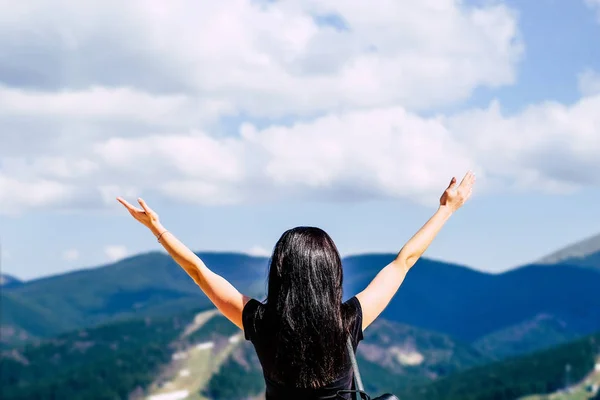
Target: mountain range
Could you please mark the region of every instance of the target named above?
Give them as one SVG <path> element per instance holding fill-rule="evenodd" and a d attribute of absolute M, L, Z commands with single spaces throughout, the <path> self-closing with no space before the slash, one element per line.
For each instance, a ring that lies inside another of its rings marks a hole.
<path fill-rule="evenodd" d="M 111 321 L 143 315 L 166 315 L 210 305 L 209 301 L 182 269 L 178 266 L 164 253 L 154 252 L 131 257 L 112 264 L 29 281 L 17 286 L 4 288 L 2 292 L 1 313 L 2 342 L 8 342 L 17 335 L 32 338 L 45 338 L 67 331 Z M 252 257 L 240 254 L 222 253 L 205 253 L 201 256 L 212 268 L 228 277 L 234 284 L 250 293 L 260 292 L 262 288 L 261 280 L 265 273 L 266 259 Z"/>
<path fill-rule="evenodd" d="M 600 234 L 598 234 L 565 247 L 544 257 L 537 262 L 539 264 L 549 264 L 566 263 L 596 268 L 600 268 Z"/>
<path fill-rule="evenodd" d="M 0 274 L 0 287 L 6 288 L 9 287 L 13 287 L 18 285 L 22 283 L 22 281 L 15 277 L 7 274 Z"/>
<path fill-rule="evenodd" d="M 264 400 L 264 382 L 256 354 L 248 341 L 243 340 L 241 331 L 215 310 L 209 309 L 183 313 L 168 317 L 149 317 L 112 323 L 93 328 L 77 330 L 37 344 L 0 351 L 0 383 L 3 399 L 16 400 L 67 398 L 71 400 L 141 399 L 232 400 Z M 570 365 L 569 377 L 572 383 L 580 387 L 578 399 L 588 398 L 581 395 L 586 389 L 586 382 L 600 382 L 600 333 L 535 353 L 495 362 L 467 344 L 458 342 L 449 336 L 379 319 L 365 331 L 365 337 L 358 349 L 357 358 L 367 391 L 373 394 L 392 392 L 399 395 L 401 399 L 456 400 L 514 399 L 524 395 L 550 393 L 565 387 L 565 365 Z"/>
<path fill-rule="evenodd" d="M 552 264 L 535 264 L 522 266 L 501 274 L 489 274 L 463 266 L 423 258 L 412 268 L 399 291 L 382 314 L 384 319 L 448 335 L 463 342 L 476 344 L 480 350 L 493 350 L 494 355 L 510 355 L 538 349 L 600 330 L 600 298 L 597 294 L 600 286 L 600 264 L 595 263 L 597 253 L 577 258 L 578 263 L 568 261 Z M 30 281 L 3 288 L 1 307 L 2 314 L 0 327 L 4 344 L 36 338 L 46 338 L 63 332 L 136 316 L 166 315 L 210 305 L 208 300 L 179 266 L 166 253 L 152 252 L 131 257 L 112 264 Z M 248 295 L 261 299 L 265 294 L 268 258 L 232 253 L 205 252 L 198 254 L 209 267 L 226 278 Z M 344 290 L 346 299 L 363 289 L 381 268 L 393 260 L 395 254 L 365 254 L 344 258 Z"/>
<path fill-rule="evenodd" d="M 259 365 L 252 347 L 242 339 L 239 330 L 217 312 L 188 276 L 164 253 L 154 252 L 134 256 L 109 265 L 3 286 L 1 292 L 0 334 L 3 349 L 0 354 L 0 367 L 10 399 L 44 398 L 50 391 L 61 397 L 93 399 L 114 398 L 144 399 L 150 394 L 188 392 L 188 399 L 261 399 L 264 388 Z M 575 258 L 567 257 L 562 261 L 526 265 L 501 274 L 489 274 L 459 265 L 422 258 L 409 273 L 402 287 L 379 319 L 366 332 L 357 355 L 368 391 L 375 393 L 394 390 L 404 393 L 404 398 L 445 398 L 443 392 L 465 400 L 465 393 L 489 394 L 504 390 L 493 383 L 496 376 L 517 382 L 512 388 L 514 394 L 547 393 L 558 382 L 551 367 L 527 377 L 526 369 L 541 362 L 558 364 L 569 357 L 582 366 L 578 373 L 588 367 L 590 353 L 564 351 L 515 363 L 535 351 L 541 354 L 561 343 L 580 343 L 576 349 L 587 349 L 578 338 L 600 330 L 600 277 L 596 252 L 589 251 Z M 268 259 L 240 254 L 211 252 L 198 254 L 210 268 L 223 275 L 244 292 L 259 299 L 264 298 Z M 346 299 L 363 289 L 382 267 L 394 258 L 394 254 L 365 254 L 344 258 L 344 290 Z M 469 388 L 474 378 L 484 383 Z M 596 344 L 597 336 L 587 336 Z"/>

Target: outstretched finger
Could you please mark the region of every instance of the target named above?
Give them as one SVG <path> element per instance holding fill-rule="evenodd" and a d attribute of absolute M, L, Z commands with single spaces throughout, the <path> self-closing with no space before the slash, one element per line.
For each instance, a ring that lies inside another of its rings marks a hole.
<path fill-rule="evenodd" d="M 138 201 L 141 206 L 145 212 L 149 215 L 151 211 L 150 209 L 142 198 L 138 198 Z"/>
<path fill-rule="evenodd" d="M 455 186 L 456 182 L 456 177 L 453 177 L 450 182 L 449 187 L 448 185 L 448 189 L 452 189 Z"/>
<path fill-rule="evenodd" d="M 469 185 L 472 187 L 476 180 L 476 177 L 474 173 L 472 171 L 469 178 Z"/>
<path fill-rule="evenodd" d="M 117 197 L 117 201 L 118 201 L 124 206 L 131 212 L 140 211 L 137 207 L 135 207 L 129 203 L 124 199 L 121 197 Z"/>
<path fill-rule="evenodd" d="M 471 171 L 468 171 L 465 175 L 460 184 L 460 186 L 471 185 L 474 181 L 475 176 L 474 175 Z"/>

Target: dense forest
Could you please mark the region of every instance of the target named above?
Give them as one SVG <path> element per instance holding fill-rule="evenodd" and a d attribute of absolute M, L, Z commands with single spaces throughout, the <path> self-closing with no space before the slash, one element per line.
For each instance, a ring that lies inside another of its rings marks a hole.
<path fill-rule="evenodd" d="M 117 322 L 91 329 L 74 331 L 42 343 L 32 343 L 24 347 L 4 350 L 0 359 L 0 397 L 4 400 L 32 400 L 53 399 L 86 400 L 127 399 L 132 392 L 143 394 L 147 386 L 156 379 L 162 366 L 169 362 L 176 347 L 213 340 L 217 337 L 229 337 L 240 331 L 221 315 L 214 316 L 183 341 L 177 340 L 196 314 L 196 311 L 168 318 L 160 317 Z M 565 386 L 565 366 L 570 365 L 570 378 L 574 383 L 592 370 L 596 356 L 600 353 L 600 333 L 558 347 L 524 356 L 468 369 L 430 383 L 417 368 L 404 368 L 400 375 L 393 369 L 369 361 L 359 354 L 358 360 L 367 390 L 373 394 L 392 392 L 405 399 L 418 400 L 508 400 L 534 393 L 550 393 Z M 261 393 L 264 389 L 262 374 L 253 349 L 249 342 L 243 341 L 233 354 L 210 379 L 202 394 L 213 399 L 240 399 Z M 388 327 L 372 330 L 371 334 L 385 336 L 394 332 Z M 375 337 L 371 338 L 371 345 L 378 343 Z M 448 368 L 452 368 L 452 364 L 441 364 Z"/>
<path fill-rule="evenodd" d="M 408 388 L 400 388 L 396 391 L 403 398 L 414 400 L 510 400 L 530 394 L 547 394 L 563 388 L 565 384 L 565 373 L 566 365 L 570 366 L 570 378 L 572 382 L 580 381 L 593 369 L 596 357 L 600 354 L 600 333 L 598 333 L 555 348 L 508 360 L 474 368 L 439 380 L 427 385 L 415 385 Z"/>
<path fill-rule="evenodd" d="M 170 346 L 187 324 L 192 320 L 195 313 L 190 312 L 175 317 L 167 318 L 149 318 L 115 323 L 88 330 L 82 330 L 63 335 L 42 344 L 32 344 L 22 348 L 4 351 L 0 360 L 0 397 L 4 400 L 80 400 L 126 399 L 133 390 L 141 391 L 152 382 L 161 366 L 168 362 L 174 349 Z"/>
<path fill-rule="evenodd" d="M 367 391 L 373 394 L 393 392 L 403 399 L 418 400 L 512 400 L 529 394 L 554 392 L 564 387 L 565 381 L 565 366 L 570 365 L 570 378 L 572 382 L 579 381 L 593 369 L 596 356 L 600 355 L 600 333 L 558 347 L 508 360 L 470 369 L 430 383 L 424 377 L 395 374 L 389 370 L 359 357 L 358 361 Z M 246 351 L 246 367 L 230 359 L 211 380 L 203 394 L 213 399 L 222 400 L 244 399 L 260 393 L 264 388 L 261 372 L 248 357 L 250 353 Z"/>
<path fill-rule="evenodd" d="M 263 375 L 261 370 L 253 367 L 245 367 L 233 360 L 229 359 L 222 366 L 218 373 L 211 378 L 207 387 L 202 393 L 206 397 L 216 400 L 227 400 L 246 399 L 249 397 L 258 395 L 265 390 L 265 385 Z"/>

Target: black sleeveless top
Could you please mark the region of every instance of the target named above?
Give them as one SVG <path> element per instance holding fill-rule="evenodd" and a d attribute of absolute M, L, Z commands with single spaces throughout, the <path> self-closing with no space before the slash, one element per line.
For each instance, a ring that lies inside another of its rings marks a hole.
<path fill-rule="evenodd" d="M 261 332 L 267 332 L 271 329 L 259 315 L 263 315 L 265 305 L 254 299 L 250 299 L 244 308 L 242 318 L 245 338 L 253 343 L 259 360 L 261 364 L 266 385 L 266 400 L 293 400 L 297 399 L 308 400 L 316 400 L 329 397 L 333 399 L 338 390 L 354 389 L 352 368 L 350 363 L 345 372 L 334 381 L 321 388 L 315 389 L 303 389 L 286 387 L 269 379 L 268 376 L 274 365 L 272 358 L 273 352 L 267 339 L 263 340 L 266 335 L 261 335 Z M 363 340 L 362 323 L 362 309 L 359 301 L 356 297 L 352 297 L 343 305 L 349 308 L 351 316 L 349 329 L 354 350 L 355 352 L 359 341 Z M 350 400 L 350 394 L 344 397 Z"/>

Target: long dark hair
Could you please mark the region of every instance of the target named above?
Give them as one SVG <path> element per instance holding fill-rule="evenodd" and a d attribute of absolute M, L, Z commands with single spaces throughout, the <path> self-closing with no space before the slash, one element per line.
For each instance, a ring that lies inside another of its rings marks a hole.
<path fill-rule="evenodd" d="M 286 231 L 276 244 L 270 263 L 265 317 L 271 321 L 270 326 L 274 327 L 269 339 L 274 347 L 274 358 L 275 366 L 271 379 L 295 387 L 312 388 L 322 386 L 336 379 L 347 361 L 345 344 L 348 333 L 345 313 L 342 309 L 342 289 L 343 273 L 340 255 L 333 241 L 325 231 L 314 227 L 298 227 Z"/>

